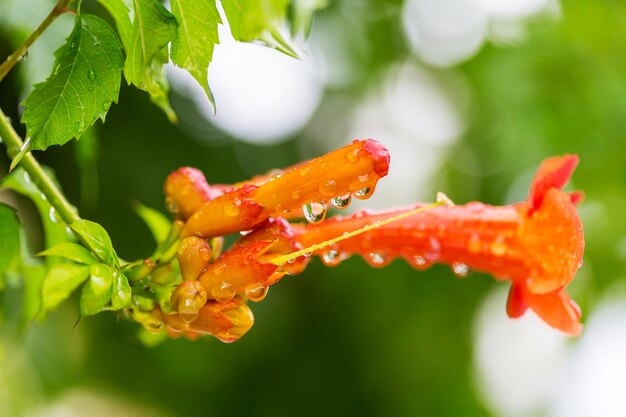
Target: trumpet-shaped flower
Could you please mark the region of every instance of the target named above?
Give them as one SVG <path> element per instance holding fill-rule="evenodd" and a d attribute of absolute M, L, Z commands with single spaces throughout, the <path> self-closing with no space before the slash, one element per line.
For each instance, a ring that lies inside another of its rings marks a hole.
<path fill-rule="evenodd" d="M 584 246 L 582 226 L 574 206 L 583 194 L 562 192 L 578 161 L 577 157 L 569 155 L 547 159 L 541 164 L 526 201 L 507 206 L 493 206 L 476 202 L 455 206 L 444 198 L 432 205 L 420 204 L 381 212 L 363 211 L 347 216 L 337 216 L 325 221 L 326 205 L 346 208 L 353 197 L 364 199 L 372 194 L 379 179 L 387 174 L 389 161 L 388 151 L 375 140 L 357 141 L 319 158 L 234 185 L 208 185 L 203 175 L 193 168 L 182 168 L 170 175 L 165 184 L 168 208 L 184 222 L 177 259 L 184 281 L 172 294 L 171 304 L 174 311 L 161 314 L 170 334 L 194 337 L 200 334 L 211 334 L 224 341 L 233 341 L 242 336 L 253 324 L 252 314 L 245 301 L 262 301 L 270 286 L 287 274 L 297 274 L 305 268 L 311 254 L 320 256 L 325 264 L 332 266 L 353 254 L 362 255 L 373 267 L 382 267 L 399 256 L 419 270 L 437 262 L 450 264 L 457 275 L 465 276 L 470 268 L 487 272 L 496 278 L 510 280 L 512 284 L 507 307 L 508 316 L 519 317 L 529 308 L 551 326 L 570 334 L 580 334 L 580 311 L 564 290 L 581 263 Z M 215 239 L 233 232 L 242 232 L 240 239 L 222 254 Z M 309 223 L 291 223 L 287 221 L 302 215 Z"/>

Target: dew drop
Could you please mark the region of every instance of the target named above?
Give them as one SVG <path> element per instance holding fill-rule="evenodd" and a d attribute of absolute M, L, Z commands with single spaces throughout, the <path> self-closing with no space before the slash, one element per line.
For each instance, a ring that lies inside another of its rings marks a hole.
<path fill-rule="evenodd" d="M 219 285 L 214 286 L 211 290 L 211 294 L 214 299 L 219 302 L 222 303 L 228 302 L 234 298 L 236 292 L 234 287 L 230 283 L 226 282 L 223 282 Z"/>
<path fill-rule="evenodd" d="M 292 198 L 296 200 L 300 198 L 300 191 L 297 190 L 292 192 Z"/>
<path fill-rule="evenodd" d="M 169 197 L 166 197 L 165 203 L 167 211 L 173 214 L 177 214 L 179 212 L 179 208 L 174 199 L 168 196 Z"/>
<path fill-rule="evenodd" d="M 341 260 L 340 255 L 339 257 L 339 252 L 335 250 L 329 250 L 329 251 L 323 254 L 322 256 L 322 260 L 325 265 L 329 266 L 333 266 L 338 264 Z"/>
<path fill-rule="evenodd" d="M 323 203 L 311 203 L 303 206 L 302 208 L 305 219 L 310 223 L 318 223 L 324 220 L 326 215 L 327 209 L 326 205 Z"/>
<path fill-rule="evenodd" d="M 24 172 L 24 176 L 23 177 L 25 182 L 28 184 L 32 183 L 32 181 L 29 174 L 26 172 Z M 24 146 L 24 144 L 21 149 L 20 147 L 20 152 Z M 28 143 L 28 140 L 27 141 Z M 26 145 L 26 142 L 25 143 Z"/>
<path fill-rule="evenodd" d="M 93 69 L 89 69 L 87 73 L 87 77 L 90 81 L 94 81 L 96 77 L 95 71 Z"/>
<path fill-rule="evenodd" d="M 352 163 L 357 163 L 359 160 L 359 148 L 357 148 L 347 152 L 345 156 L 348 161 Z"/>
<path fill-rule="evenodd" d="M 336 181 L 334 180 L 329 180 L 319 186 L 319 190 L 322 195 L 326 197 L 334 195 L 337 190 L 338 186 Z"/>
<path fill-rule="evenodd" d="M 232 217 L 236 217 L 240 212 L 240 208 L 238 207 L 242 204 L 240 200 L 234 200 L 231 202 L 227 202 L 224 207 L 224 211 L 226 215 Z"/>
<path fill-rule="evenodd" d="M 493 255 L 498 256 L 503 256 L 506 252 L 507 248 L 503 238 L 499 237 L 491 243 L 490 249 Z"/>
<path fill-rule="evenodd" d="M 429 267 L 429 263 L 423 256 L 417 255 L 409 259 L 410 264 L 415 268 L 421 270 L 425 269 Z"/>
<path fill-rule="evenodd" d="M 309 172 L 310 171 L 310 167 L 305 167 L 307 168 L 302 168 L 300 171 L 300 175 L 302 176 L 306 176 Z"/>
<path fill-rule="evenodd" d="M 204 246 L 199 249 L 199 253 L 200 257 L 203 261 L 208 262 L 211 260 L 211 254 L 210 250 L 206 247 L 205 248 Z"/>
<path fill-rule="evenodd" d="M 331 199 L 331 204 L 335 207 L 341 209 L 347 208 L 350 205 L 351 201 L 351 195 L 352 194 L 348 193 L 346 194 L 337 196 Z"/>
<path fill-rule="evenodd" d="M 94 90 L 95 89 L 91 86 L 89 86 L 88 89 L 88 91 L 93 92 Z"/>
<path fill-rule="evenodd" d="M 198 315 L 197 311 L 196 313 L 188 311 L 180 311 L 179 314 L 179 318 L 186 323 L 190 323 L 196 320 L 198 316 Z"/>
<path fill-rule="evenodd" d="M 52 222 L 57 223 L 61 220 L 60 219 L 55 208 L 54 207 L 50 207 L 49 213 L 49 217 Z"/>
<path fill-rule="evenodd" d="M 270 182 L 278 179 L 282 177 L 282 174 L 280 173 L 276 173 L 272 175 L 271 174 L 270 181 Z"/>
<path fill-rule="evenodd" d="M 472 234 L 468 242 L 467 247 L 468 251 L 471 253 L 475 254 L 480 252 L 482 247 L 482 243 L 479 238 L 476 234 Z"/>
<path fill-rule="evenodd" d="M 381 254 L 376 252 L 372 252 L 368 254 L 368 256 L 370 263 L 376 266 L 380 266 L 384 265 L 386 261 L 385 257 Z"/>
<path fill-rule="evenodd" d="M 469 269 L 468 265 L 465 264 L 460 262 L 456 262 L 452 264 L 452 269 L 455 275 L 461 278 L 467 277 L 468 273 L 469 273 Z"/>
<path fill-rule="evenodd" d="M 220 264 L 215 264 L 213 268 L 212 269 L 213 274 L 218 276 L 220 275 L 224 272 L 226 268 L 226 264 L 224 263 L 218 263 Z"/>
<path fill-rule="evenodd" d="M 368 198 L 372 195 L 374 189 L 369 187 L 365 187 L 358 190 L 354 193 L 354 196 L 359 199 L 364 200 Z"/>
<path fill-rule="evenodd" d="M 268 292 L 268 287 L 260 283 L 254 283 L 247 286 L 245 290 L 247 296 L 251 301 L 258 302 L 264 299 Z"/>

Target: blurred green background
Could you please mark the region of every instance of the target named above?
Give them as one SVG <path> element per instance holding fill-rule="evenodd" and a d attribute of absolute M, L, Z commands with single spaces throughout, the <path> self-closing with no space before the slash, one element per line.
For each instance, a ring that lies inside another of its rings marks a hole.
<path fill-rule="evenodd" d="M 125 86 L 103 125 L 98 125 L 90 137 L 36 155 L 55 170 L 63 189 L 84 217 L 101 223 L 109 232 L 118 253 L 127 260 L 147 256 L 154 247 L 149 232 L 129 206 L 134 199 L 164 212 L 162 182 L 173 169 L 188 165 L 202 169 L 211 183 L 230 183 L 318 155 L 358 137 L 375 137 L 392 151 L 391 178 L 381 181 L 371 205 L 379 207 L 431 199 L 441 189 L 457 203 L 475 200 L 501 205 L 524 199 L 535 167 L 546 157 L 566 153 L 579 153 L 581 161 L 572 183 L 587 194 L 580 210 L 587 238 L 584 265 L 569 289 L 582 308 L 587 329 L 580 339 L 567 339 L 531 317 L 515 321 L 505 318 L 505 285 L 475 271 L 461 281 L 444 265 L 419 273 L 400 260 L 383 269 L 373 269 L 356 257 L 328 270 L 316 259 L 302 275 L 283 279 L 261 303 L 252 305 L 257 323 L 245 337 L 230 346 L 208 338 L 197 341 L 173 340 L 148 348 L 138 339 L 138 326 L 122 317 L 103 313 L 73 326 L 79 316 L 76 299 L 65 304 L 43 322 L 17 335 L 7 313 L 0 338 L 0 415 L 55 416 L 521 416 L 626 415 L 626 289 L 624 285 L 626 254 L 626 1 L 464 0 L 356 1 L 332 1 L 316 15 L 310 41 L 296 40 L 305 54 L 299 62 L 258 45 L 233 44 L 224 32 L 208 77 L 217 99 L 218 120 L 203 116 L 208 110 L 191 85 L 172 70 L 172 102 L 182 121 L 173 126 L 143 93 Z M 60 20 L 0 86 L 0 105 L 15 120 L 19 120 L 19 104 L 32 81 L 45 79 L 51 52 L 69 32 L 72 20 Z M 0 57 L 6 57 L 48 11 L 51 2 L 0 0 Z M 19 289 L 2 294 L 5 311 L 18 303 Z M 23 216 L 35 232 L 39 221 L 23 200 Z M 8 161 L 3 154 L 1 173 L 7 173 Z"/>

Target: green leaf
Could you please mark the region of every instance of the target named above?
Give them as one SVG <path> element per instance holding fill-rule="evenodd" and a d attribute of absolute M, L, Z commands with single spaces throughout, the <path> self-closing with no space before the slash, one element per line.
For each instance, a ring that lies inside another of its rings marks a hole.
<path fill-rule="evenodd" d="M 168 94 L 169 87 L 163 73 L 163 65 L 168 62 L 167 44 L 177 37 L 177 23 L 175 17 L 170 13 L 156 0 L 134 0 L 134 16 L 124 69 L 124 74 L 127 82 L 149 93 L 153 102 L 163 109 L 171 120 L 176 116 L 169 105 Z"/>
<path fill-rule="evenodd" d="M 23 291 L 22 312 L 21 325 L 25 326 L 28 324 L 40 314 L 42 305 L 43 286 L 46 275 L 47 269 L 43 264 L 25 264 L 21 269 L 23 276 Z"/>
<path fill-rule="evenodd" d="M 79 137 L 99 118 L 103 120 L 112 102 L 117 102 L 120 87 L 122 62 L 121 47 L 113 29 L 103 20 L 94 16 L 85 14 L 77 16 L 74 28 L 64 45 L 55 52 L 56 60 L 52 75 L 44 82 L 36 85 L 34 90 L 25 100 L 22 121 L 27 126 L 27 135 L 30 139 L 29 150 L 38 149 L 42 150 L 52 145 L 62 145 L 75 137 Z"/>
<path fill-rule="evenodd" d="M 89 265 L 98 262 L 97 258 L 90 252 L 82 246 L 74 243 L 64 242 L 55 246 L 40 253 L 38 256 L 55 256 L 64 258 L 79 263 Z"/>
<path fill-rule="evenodd" d="M 108 265 L 102 264 L 93 264 L 91 267 L 91 275 L 89 280 L 83 288 L 80 301 L 80 309 L 82 317 L 92 315 L 103 311 L 111 299 L 114 279 L 117 273 L 113 268 Z"/>
<path fill-rule="evenodd" d="M 1 203 L 0 206 L 0 275 L 9 270 L 12 270 L 15 266 L 20 257 L 20 222 L 14 209 Z"/>
<path fill-rule="evenodd" d="M 126 307 L 131 304 L 132 298 L 132 291 L 127 278 L 124 274 L 120 272 L 116 272 L 114 280 L 112 294 L 111 299 L 111 303 L 114 310 L 118 310 Z"/>
<path fill-rule="evenodd" d="M 258 40 L 287 54 L 296 57 L 297 55 L 290 45 L 284 40 L 278 29 L 285 20 L 289 0 L 222 0 L 222 4 L 229 23 L 231 32 L 234 38 L 240 41 L 247 42 Z"/>
<path fill-rule="evenodd" d="M 212 104 L 215 107 L 214 100 L 207 81 L 208 71 L 208 66 L 211 61 L 215 44 L 219 43 L 217 26 L 221 21 L 214 0 L 171 0 L 171 9 L 179 24 L 178 36 L 172 43 L 171 53 L 172 61 L 178 66 L 185 69 L 200 83 Z"/>
<path fill-rule="evenodd" d="M 133 208 L 146 224 L 150 230 L 157 244 L 163 242 L 167 237 L 171 228 L 171 221 L 164 215 L 160 212 L 156 210 L 139 203 L 134 203 Z"/>
<path fill-rule="evenodd" d="M 119 260 L 114 250 L 108 233 L 99 224 L 83 219 L 81 219 L 70 224 L 70 228 L 78 234 L 89 248 L 95 253 L 97 257 L 107 264 L 114 266 L 119 266 Z"/>
<path fill-rule="evenodd" d="M 10 189 L 31 199 L 37 208 L 43 223 L 46 247 L 51 247 L 59 243 L 69 240 L 69 236 L 63 223 L 59 221 L 57 213 L 32 181 L 26 172 L 21 167 L 12 172 L 1 181 L 1 188 Z M 49 168 L 44 167 L 45 172 L 56 183 L 54 173 Z"/>
<path fill-rule="evenodd" d="M 120 38 L 123 46 L 127 51 L 130 41 L 132 27 L 129 14 L 130 14 L 129 6 L 122 0 L 97 0 L 109 13 L 113 18 Z"/>
<path fill-rule="evenodd" d="M 44 280 L 42 293 L 43 301 L 43 306 L 46 311 L 55 307 L 63 301 L 81 284 L 89 277 L 91 267 L 72 263 L 56 264 L 50 268 Z"/>

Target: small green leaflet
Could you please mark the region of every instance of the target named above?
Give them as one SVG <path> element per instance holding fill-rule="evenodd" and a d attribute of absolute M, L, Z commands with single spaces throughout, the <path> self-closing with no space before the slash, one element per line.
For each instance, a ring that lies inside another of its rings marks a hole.
<path fill-rule="evenodd" d="M 131 35 L 131 23 L 129 14 L 130 10 L 124 0 L 97 0 L 109 13 L 113 18 L 124 49 L 128 49 Z"/>
<path fill-rule="evenodd" d="M 80 301 L 80 309 L 82 317 L 95 314 L 105 310 L 105 307 L 111 300 L 113 284 L 115 278 L 116 272 L 112 267 L 104 264 L 95 264 L 91 266 L 91 275 L 89 280 L 83 288 Z"/>
<path fill-rule="evenodd" d="M 133 208 L 146 224 L 150 230 L 157 244 L 159 244 L 167 238 L 171 227 L 171 221 L 164 215 L 160 212 L 149 207 L 145 206 L 140 203 L 133 204 Z"/>
<path fill-rule="evenodd" d="M 172 43 L 171 53 L 172 61 L 178 66 L 185 69 L 200 83 L 214 108 L 215 106 L 214 100 L 207 81 L 208 71 L 208 66 L 211 61 L 215 44 L 219 43 L 217 26 L 221 21 L 214 0 L 171 0 L 171 9 L 179 24 L 178 36 Z"/>
<path fill-rule="evenodd" d="M 0 275 L 4 274 L 5 272 L 14 268 L 20 256 L 20 223 L 14 209 L 3 204 L 0 204 Z"/>
<path fill-rule="evenodd" d="M 122 57 L 120 43 L 114 31 L 103 19 L 87 14 L 83 14 L 76 17 L 74 29 L 63 46 L 55 52 L 56 59 L 52 75 L 44 82 L 36 85 L 34 90 L 23 103 L 25 108 L 21 121 L 26 124 L 30 144 L 24 151 L 36 149 L 42 150 L 52 145 L 63 145 L 74 137 L 80 137 L 99 117 L 103 121 L 113 101 L 117 103 L 121 79 Z"/>
<path fill-rule="evenodd" d="M 43 287 L 43 306 L 46 311 L 55 307 L 63 301 L 80 285 L 89 277 L 90 271 L 90 267 L 71 263 L 58 264 L 50 268 L 44 280 Z"/>
<path fill-rule="evenodd" d="M 129 306 L 132 300 L 132 291 L 127 278 L 124 274 L 120 272 L 116 272 L 114 278 L 113 287 L 111 297 L 111 303 L 113 310 L 118 310 Z"/>
<path fill-rule="evenodd" d="M 81 219 L 70 224 L 70 228 L 79 235 L 84 242 L 96 255 L 100 259 L 108 265 L 119 266 L 119 260 L 114 250 L 109 236 L 103 227 L 98 224 L 84 219 Z"/>
<path fill-rule="evenodd" d="M 328 4 L 328 0 L 292 0 L 290 19 L 291 23 L 291 36 L 294 37 L 301 32 L 308 38 L 311 29 L 314 12 L 326 8 Z"/>
<path fill-rule="evenodd" d="M 82 246 L 74 243 L 64 242 L 55 246 L 40 253 L 39 256 L 55 256 L 60 257 L 82 264 L 92 264 L 98 262 L 97 258 L 89 251 Z"/>
<path fill-rule="evenodd" d="M 170 119 L 176 117 L 170 107 L 167 95 L 169 87 L 163 73 L 163 65 L 168 62 L 167 44 L 177 37 L 177 22 L 175 17 L 156 0 L 134 0 L 134 16 L 124 69 L 124 74 L 127 82 L 151 94 L 152 101 L 164 110 Z"/>

